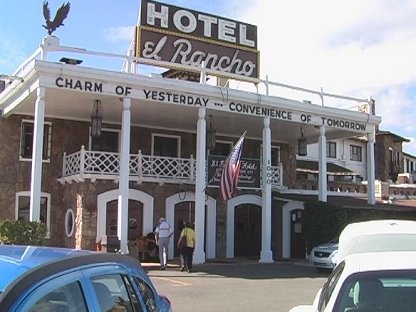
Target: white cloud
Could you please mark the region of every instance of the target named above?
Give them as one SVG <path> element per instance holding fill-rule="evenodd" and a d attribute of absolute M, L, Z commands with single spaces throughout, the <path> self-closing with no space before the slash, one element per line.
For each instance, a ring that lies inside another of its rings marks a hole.
<path fill-rule="evenodd" d="M 117 26 L 119 27 L 114 27 L 106 29 L 105 32 L 105 37 L 108 41 L 113 43 L 124 42 L 130 42 L 134 37 L 134 29 L 136 29 L 132 26 Z"/>
<path fill-rule="evenodd" d="M 410 142 L 408 143 L 403 143 L 404 151 L 413 155 L 416 155 L 416 137 L 407 137 L 405 138 L 410 140 Z M 408 151 L 410 152 L 407 152 Z"/>
<path fill-rule="evenodd" d="M 397 1 L 359 0 L 342 1 L 322 0 L 313 1 L 303 0 L 257 0 L 253 7 L 249 7 L 241 20 L 257 25 L 262 79 L 267 74 L 270 80 L 318 90 L 322 87 L 327 93 L 337 93 L 362 98 L 373 97 L 376 101 L 376 113 L 382 117 L 381 128 L 405 137 L 415 137 L 415 128 L 416 112 L 414 108 L 416 88 L 416 2 L 408 0 Z M 405 151 L 416 154 L 416 143 L 405 145 Z"/>

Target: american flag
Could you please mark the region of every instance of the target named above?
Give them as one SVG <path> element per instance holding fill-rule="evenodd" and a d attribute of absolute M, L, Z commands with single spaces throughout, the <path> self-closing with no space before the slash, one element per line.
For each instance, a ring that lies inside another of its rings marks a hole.
<path fill-rule="evenodd" d="M 245 132 L 239 140 L 235 145 L 232 150 L 230 154 L 224 164 L 221 176 L 220 185 L 220 189 L 222 197 L 224 201 L 233 198 L 236 192 L 237 186 L 241 165 L 241 157 Z"/>

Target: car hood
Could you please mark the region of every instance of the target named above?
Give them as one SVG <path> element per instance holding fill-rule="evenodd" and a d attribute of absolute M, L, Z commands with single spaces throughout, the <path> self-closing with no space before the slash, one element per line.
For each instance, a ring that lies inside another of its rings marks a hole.
<path fill-rule="evenodd" d="M 328 242 L 329 243 L 322 244 L 317 246 L 313 248 L 314 250 L 325 251 L 332 252 L 338 249 L 338 243 Z"/>

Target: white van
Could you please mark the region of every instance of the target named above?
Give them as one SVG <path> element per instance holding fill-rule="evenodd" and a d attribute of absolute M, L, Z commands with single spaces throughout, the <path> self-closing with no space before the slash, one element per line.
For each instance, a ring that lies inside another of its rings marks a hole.
<path fill-rule="evenodd" d="M 416 251 L 416 221 L 402 220 L 391 220 L 376 220 L 354 223 L 347 225 L 341 233 L 339 237 L 338 252 L 336 256 L 336 262 L 339 263 L 349 254 L 369 252 L 390 251 Z"/>

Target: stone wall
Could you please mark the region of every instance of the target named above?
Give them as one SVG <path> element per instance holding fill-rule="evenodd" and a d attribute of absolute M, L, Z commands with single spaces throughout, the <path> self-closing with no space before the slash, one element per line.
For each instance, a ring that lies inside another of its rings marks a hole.
<path fill-rule="evenodd" d="M 0 219 L 11 218 L 15 218 L 15 211 L 16 193 L 20 191 L 29 191 L 30 187 L 30 179 L 31 163 L 27 162 L 19 161 L 20 145 L 20 131 L 21 117 L 17 116 L 1 119 L 0 124 L 0 169 Z"/>
<path fill-rule="evenodd" d="M 375 175 L 376 179 L 383 181 L 391 180 L 396 183 L 398 176 L 399 173 L 404 172 L 404 166 L 402 148 L 402 141 L 396 139 L 396 136 L 387 134 L 386 134 L 376 136 L 375 153 Z M 394 161 L 395 159 L 391 160 L 391 151 L 396 159 L 399 154 L 399 162 Z"/>
<path fill-rule="evenodd" d="M 62 166 L 64 153 L 70 154 L 79 151 L 83 144 L 88 150 L 89 142 L 89 122 L 85 122 L 46 118 L 45 122 L 51 122 L 51 153 L 49 162 L 43 162 L 41 191 L 51 195 L 50 210 L 50 238 L 46 240 L 47 245 L 96 250 L 97 210 L 97 195 L 110 190 L 118 189 L 118 184 L 111 180 L 97 180 L 93 182 L 87 179 L 82 183 L 62 184 L 57 180 L 62 177 Z M 16 192 L 30 191 L 31 169 L 31 161 L 21 161 L 19 157 L 21 137 L 21 123 L 23 119 L 33 120 L 32 116 L 19 116 L 15 115 L 0 120 L 0 186 L 0 219 L 15 218 Z M 196 133 L 180 133 L 172 131 L 156 131 L 149 129 L 137 127 L 131 127 L 131 153 L 137 153 L 140 148 L 143 154 L 149 155 L 151 151 L 151 133 L 159 133 L 181 135 L 181 157 L 195 156 Z M 165 201 L 167 197 L 185 190 L 194 192 L 194 186 L 190 185 L 147 183 L 139 184 L 131 180 L 130 188 L 140 190 L 154 197 L 155 205 L 153 227 L 157 224 L 158 218 L 165 215 Z M 207 188 L 207 194 L 217 199 L 217 255 L 225 258 L 226 242 L 225 236 L 226 230 L 226 203 L 221 200 L 218 188 Z M 289 186 L 294 185 L 296 177 L 296 160 L 294 150 L 285 144 L 280 144 L 283 167 L 283 182 Z M 261 140 L 247 140 L 245 144 L 244 157 L 253 158 L 260 158 L 261 152 Z M 67 237 L 65 230 L 65 217 L 68 209 L 72 209 L 75 214 L 75 231 L 71 237 Z M 251 192 L 243 189 L 239 194 Z"/>

